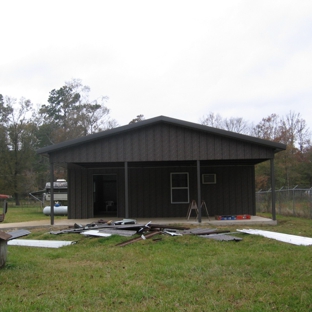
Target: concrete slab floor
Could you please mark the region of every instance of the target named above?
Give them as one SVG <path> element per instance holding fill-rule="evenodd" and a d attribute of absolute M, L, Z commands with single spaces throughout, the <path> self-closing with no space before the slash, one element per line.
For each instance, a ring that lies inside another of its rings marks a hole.
<path fill-rule="evenodd" d="M 139 218 L 135 219 L 137 223 L 144 224 L 151 222 L 155 224 L 179 224 L 197 226 L 210 225 L 215 227 L 222 226 L 230 226 L 234 225 L 238 226 L 242 225 L 246 226 L 253 225 L 276 225 L 278 221 L 258 216 L 251 216 L 251 219 L 239 220 L 215 220 L 212 216 L 209 220 L 207 217 L 203 217 L 200 224 L 195 217 L 188 220 L 185 218 Z M 64 227 L 73 226 L 75 223 L 83 225 L 89 224 L 93 222 L 98 222 L 102 218 L 79 219 L 54 219 L 54 225 L 51 225 L 50 218 L 48 216 L 46 220 L 34 221 L 23 222 L 9 223 L 0 223 L 0 230 L 5 231 L 9 229 L 26 228 L 54 227 Z M 122 218 L 109 218 L 103 219 L 107 221 L 110 220 L 115 221 L 124 219 Z"/>

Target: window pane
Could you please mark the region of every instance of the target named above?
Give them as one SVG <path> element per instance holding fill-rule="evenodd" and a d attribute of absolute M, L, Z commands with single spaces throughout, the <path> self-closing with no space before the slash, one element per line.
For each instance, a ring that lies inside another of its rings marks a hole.
<path fill-rule="evenodd" d="M 187 174 L 183 173 L 179 174 L 172 174 L 172 187 L 188 187 L 188 183 Z"/>
<path fill-rule="evenodd" d="M 181 203 L 188 203 L 188 189 L 172 189 L 172 202 Z"/>

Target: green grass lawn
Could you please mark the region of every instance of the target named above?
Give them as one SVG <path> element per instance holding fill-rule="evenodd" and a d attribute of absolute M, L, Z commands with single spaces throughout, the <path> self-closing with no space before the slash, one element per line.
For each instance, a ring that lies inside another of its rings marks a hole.
<path fill-rule="evenodd" d="M 43 209 L 39 206 L 21 207 L 23 208 L 17 207 L 10 207 L 9 205 L 8 211 L 5 217 L 4 223 L 11 223 L 18 222 L 33 221 L 50 219 L 50 216 L 47 216 L 42 213 Z M 66 216 L 54 216 L 54 219 L 65 219 L 68 217 Z M 0 227 L 1 229 L 1 225 L 0 223 Z"/>
<path fill-rule="evenodd" d="M 107 238 L 92 238 L 77 234 L 50 235 L 46 229 L 35 229 L 26 239 L 74 240 L 77 244 L 56 249 L 8 246 L 7 264 L 0 272 L 0 312 L 25 311 L 273 311 L 312 311 L 311 269 L 312 247 L 296 246 L 253 235 L 237 234 L 244 239 L 239 242 L 224 242 L 186 235 L 179 237 L 160 235 L 161 240 L 145 240 L 123 247 L 117 247 L 116 244 L 129 238 L 114 236 Z M 312 237 L 312 220 L 278 216 L 278 226 L 252 226 L 248 227 Z M 218 227 L 234 231 L 237 227 Z M 31 212 L 32 219 L 37 213 Z M 7 216 L 14 212 L 12 208 Z"/>

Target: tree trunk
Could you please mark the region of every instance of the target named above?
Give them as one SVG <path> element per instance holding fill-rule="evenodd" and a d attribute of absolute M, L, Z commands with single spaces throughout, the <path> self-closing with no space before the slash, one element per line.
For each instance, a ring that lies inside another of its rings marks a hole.
<path fill-rule="evenodd" d="M 20 202 L 19 195 L 18 193 L 14 193 L 15 203 L 16 206 L 20 206 Z"/>

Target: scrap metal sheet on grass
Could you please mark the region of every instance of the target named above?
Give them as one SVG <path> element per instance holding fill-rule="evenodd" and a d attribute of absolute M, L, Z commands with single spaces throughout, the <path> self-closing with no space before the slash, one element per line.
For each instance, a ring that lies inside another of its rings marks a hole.
<path fill-rule="evenodd" d="M 259 235 L 264 237 L 269 238 L 288 243 L 296 245 L 302 245 L 307 246 L 312 245 L 312 238 L 300 236 L 274 232 L 262 230 L 252 229 L 244 229 L 242 230 L 237 230 L 237 231 L 248 234 Z"/>
<path fill-rule="evenodd" d="M 115 235 L 125 236 L 127 237 L 135 235 L 138 232 L 136 231 L 124 230 L 120 230 L 112 228 L 112 229 L 93 230 L 87 230 L 80 233 L 80 234 L 88 236 L 108 237 Z"/>
<path fill-rule="evenodd" d="M 204 235 L 214 233 L 218 230 L 217 229 L 209 228 L 194 228 L 196 229 L 191 229 L 185 230 L 181 233 L 184 234 L 189 234 L 200 235 Z"/>
<path fill-rule="evenodd" d="M 198 235 L 201 237 L 217 240 L 222 241 L 240 241 L 243 239 L 235 236 L 223 234 L 211 234 L 209 235 Z"/>
<path fill-rule="evenodd" d="M 102 233 L 98 231 L 100 230 L 89 230 L 79 233 L 86 236 L 93 236 L 104 237 L 108 237 L 112 236 L 112 234 L 106 233 Z"/>
<path fill-rule="evenodd" d="M 135 230 L 127 230 L 121 229 L 123 230 L 115 229 L 105 229 L 101 230 L 98 230 L 99 233 L 104 233 L 114 235 L 125 236 L 127 237 L 135 235 L 138 232 Z"/>
<path fill-rule="evenodd" d="M 31 234 L 31 232 L 27 230 L 21 229 L 17 230 L 15 230 L 7 232 L 7 234 L 11 235 L 11 236 L 10 240 L 15 239 L 19 237 L 26 236 L 30 234 Z"/>
<path fill-rule="evenodd" d="M 8 241 L 7 245 L 18 246 L 35 247 L 54 248 L 59 248 L 61 247 L 71 245 L 76 243 L 73 241 L 61 241 L 41 240 L 37 240 L 19 239 L 15 239 L 13 240 Z"/>

